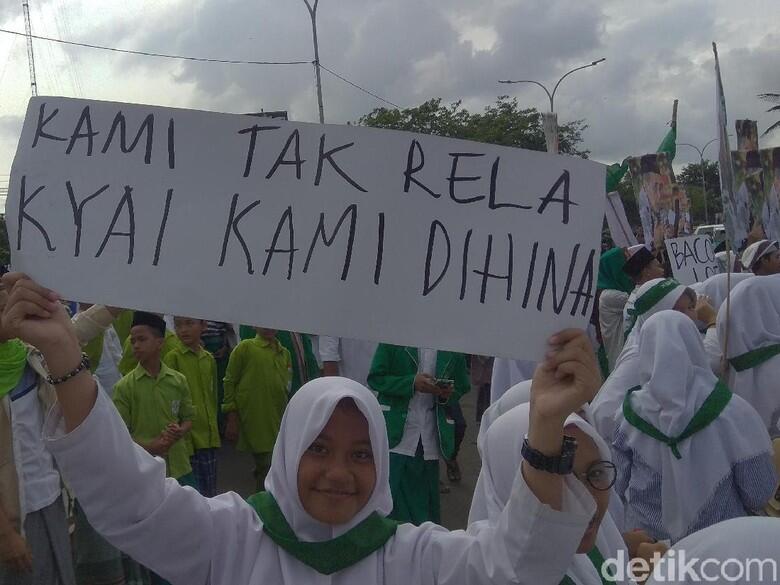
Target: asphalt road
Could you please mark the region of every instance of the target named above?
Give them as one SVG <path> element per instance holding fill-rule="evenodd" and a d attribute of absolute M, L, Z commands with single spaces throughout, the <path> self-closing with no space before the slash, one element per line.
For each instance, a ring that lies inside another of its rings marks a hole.
<path fill-rule="evenodd" d="M 476 447 L 476 439 L 478 428 L 475 421 L 476 391 L 472 391 L 462 399 L 461 404 L 467 424 L 467 430 L 458 458 L 462 473 L 462 482 L 453 485 L 447 481 L 445 465 L 440 465 L 440 474 L 442 485 L 450 487 L 450 493 L 441 494 L 442 524 L 449 529 L 465 528 L 472 495 L 480 467 L 480 462 Z M 218 492 L 235 491 L 243 497 L 247 497 L 255 492 L 255 485 L 252 473 L 253 463 L 251 455 L 239 452 L 230 443 L 224 443 L 218 455 Z"/>

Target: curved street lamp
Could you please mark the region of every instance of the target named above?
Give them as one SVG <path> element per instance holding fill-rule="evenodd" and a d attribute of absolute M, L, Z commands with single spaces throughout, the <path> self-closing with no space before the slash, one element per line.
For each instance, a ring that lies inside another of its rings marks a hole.
<path fill-rule="evenodd" d="M 554 100 L 555 94 L 562 81 L 567 77 L 575 72 L 598 65 L 600 63 L 606 61 L 606 58 L 601 58 L 585 65 L 577 67 L 567 72 L 558 79 L 551 93 L 546 86 L 539 82 L 534 80 L 500 80 L 497 82 L 507 84 L 530 83 L 537 85 L 543 89 L 549 98 L 550 106 L 550 113 L 554 112 Z"/>
<path fill-rule="evenodd" d="M 707 142 L 702 148 L 689 143 L 678 143 L 679 146 L 687 146 L 696 150 L 700 157 L 701 179 L 704 203 L 705 219 L 705 223 L 709 225 L 709 219 L 707 197 L 705 174 L 704 153 L 709 145 L 720 140 L 719 138 L 715 138 Z"/>

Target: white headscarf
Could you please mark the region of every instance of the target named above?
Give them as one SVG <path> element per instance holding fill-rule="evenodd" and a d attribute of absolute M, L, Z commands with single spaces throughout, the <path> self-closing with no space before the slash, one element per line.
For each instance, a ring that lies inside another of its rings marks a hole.
<path fill-rule="evenodd" d="M 654 585 L 674 583 L 697 583 L 708 582 L 720 585 L 746 585 L 775 583 L 780 576 L 780 555 L 777 548 L 780 537 L 780 523 L 777 519 L 761 517 L 745 517 L 724 521 L 692 534 L 675 544 L 670 551 L 675 551 L 674 555 L 668 555 L 657 568 L 659 572 L 648 580 L 646 585 Z M 687 561 L 700 560 L 691 565 L 691 573 L 679 569 L 682 550 Z M 677 562 L 674 568 L 668 560 L 674 557 Z M 740 568 L 744 571 L 741 579 L 736 579 Z M 761 563 L 765 560 L 773 560 L 774 563 Z"/>
<path fill-rule="evenodd" d="M 346 532 L 364 520 L 373 512 L 386 517 L 391 511 L 393 506 L 389 483 L 389 454 L 387 434 L 383 415 L 375 397 L 367 388 L 350 379 L 339 377 L 324 377 L 310 381 L 300 388 L 290 401 L 285 411 L 273 452 L 271 467 L 264 486 L 275 498 L 288 523 L 300 540 L 312 542 L 330 540 Z M 374 491 L 364 508 L 347 524 L 336 526 L 321 523 L 310 516 L 304 509 L 299 496 L 297 478 L 300 459 L 328 422 L 337 404 L 341 399 L 352 399 L 367 420 L 376 473 L 376 482 Z"/>
<path fill-rule="evenodd" d="M 780 344 L 780 275 L 752 277 L 739 284 L 732 292 L 731 300 L 728 337 L 726 331 L 726 305 L 721 306 L 717 320 L 718 333 L 724 353 L 730 359 L 760 348 Z M 733 367 L 729 367 L 728 382 L 732 391 L 746 399 L 760 414 L 766 427 L 773 436 L 779 434 L 776 425 L 780 411 L 780 356 L 776 356 L 757 366 L 739 372 Z M 724 347 L 727 341 L 728 348 Z"/>
<path fill-rule="evenodd" d="M 497 521 L 510 496 L 514 480 L 522 461 L 522 437 L 527 434 L 529 425 L 530 403 L 522 403 L 497 418 L 486 432 L 482 455 L 482 467 L 474 494 L 469 517 L 469 531 L 476 532 L 486 521 L 489 525 Z M 604 516 L 597 536 L 596 545 L 605 559 L 616 558 L 618 550 L 625 550 L 625 542 L 608 511 Z M 602 580 L 586 554 L 576 554 L 567 574 L 580 585 L 601 585 Z M 602 459 L 612 461 L 609 447 L 590 424 L 578 415 L 572 414 L 566 419 L 565 426 L 575 426 L 589 436 L 596 445 Z"/>
<path fill-rule="evenodd" d="M 613 369 L 589 407 L 590 420 L 604 439 L 611 443 L 615 431 L 619 423 L 616 419 L 626 393 L 627 389 L 639 384 L 638 377 L 638 338 L 644 323 L 653 315 L 661 311 L 672 309 L 685 291 L 686 287 L 678 284 L 673 286 L 674 280 L 658 278 L 649 281 L 637 289 L 636 303 L 645 295 L 650 294 L 655 287 L 663 283 L 668 292 L 637 317 L 634 325 L 629 334 Z"/>
<path fill-rule="evenodd" d="M 482 454 L 482 450 L 486 434 L 491 425 L 502 415 L 516 406 L 530 401 L 530 396 L 532 380 L 529 379 L 514 385 L 501 396 L 497 401 L 492 403 L 489 408 L 485 410 L 481 419 L 477 442 L 478 451 Z"/>
<path fill-rule="evenodd" d="M 723 479 L 730 474 L 735 464 L 772 450 L 769 437 L 761 427 L 756 413 L 738 396 L 733 396 L 716 420 L 677 446 L 681 457 L 677 459 L 669 446 L 647 435 L 623 419 L 619 427 L 626 437 L 626 444 L 640 456 L 650 467 L 661 475 L 662 521 L 664 528 L 674 541 L 684 536 Z M 641 388 L 631 394 L 630 402 L 635 413 L 669 437 L 675 437 L 683 432 L 703 403 L 712 392 L 718 381 L 712 372 L 698 331 L 691 319 L 676 311 L 663 311 L 649 318 L 644 324 L 639 337 L 639 376 Z"/>
<path fill-rule="evenodd" d="M 695 290 L 698 294 L 709 297 L 713 308 L 717 311 L 725 301 L 728 289 L 727 283 L 730 278 L 732 292 L 738 284 L 749 278 L 755 277 L 752 273 L 735 273 L 727 274 L 723 274 L 717 274 L 710 277 L 703 282 L 698 284 Z"/>

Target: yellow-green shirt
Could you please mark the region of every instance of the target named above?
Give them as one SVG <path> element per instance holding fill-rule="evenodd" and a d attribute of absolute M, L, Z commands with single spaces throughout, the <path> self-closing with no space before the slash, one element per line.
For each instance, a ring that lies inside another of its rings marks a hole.
<path fill-rule="evenodd" d="M 191 442 L 194 450 L 220 447 L 220 440 L 217 419 L 217 372 L 216 363 L 211 353 L 201 347 L 197 352 L 181 343 L 168 352 L 163 361 L 166 365 L 183 374 L 187 380 L 191 395 L 194 408 L 193 426 L 190 435 Z"/>
<path fill-rule="evenodd" d="M 223 412 L 237 411 L 240 425 L 239 441 L 237 446 L 239 450 L 255 453 L 271 453 L 279 430 L 282 416 L 287 403 L 287 395 L 290 382 L 292 365 L 289 351 L 276 340 L 270 342 L 258 335 L 253 339 L 243 340 L 231 353 L 224 380 L 224 402 L 222 407 Z"/>
<path fill-rule="evenodd" d="M 161 370 L 156 378 L 151 377 L 145 369 L 139 365 L 115 385 L 113 400 L 133 439 L 137 441 L 148 442 L 158 437 L 169 423 L 180 423 L 193 420 L 193 406 L 186 378 L 180 373 L 161 363 Z M 190 447 L 186 436 L 171 446 L 165 458 L 168 476 L 177 479 L 191 472 L 189 459 Z"/>
<path fill-rule="evenodd" d="M 131 372 L 138 364 L 133 354 L 129 336 L 123 341 L 123 355 L 118 367 L 120 373 L 124 376 Z M 177 336 L 169 330 L 166 330 L 164 341 L 161 352 L 161 359 L 163 359 L 172 349 L 180 344 Z"/>

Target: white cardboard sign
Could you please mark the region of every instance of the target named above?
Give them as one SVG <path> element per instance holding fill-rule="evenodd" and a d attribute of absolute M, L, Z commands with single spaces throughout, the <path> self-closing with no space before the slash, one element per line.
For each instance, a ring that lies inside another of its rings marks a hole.
<path fill-rule="evenodd" d="M 665 240 L 667 252 L 674 278 L 682 284 L 688 285 L 698 282 L 702 282 L 711 276 L 720 272 L 715 256 L 712 238 L 708 235 L 698 235 Z"/>
<path fill-rule="evenodd" d="M 578 158 L 416 134 L 360 127 L 295 123 L 236 115 L 54 97 L 31 98 L 11 176 L 7 210 L 13 265 L 68 298 L 130 308 L 298 331 L 533 360 L 542 356 L 546 336 L 564 327 L 585 325 L 592 311 L 603 213 L 604 165 Z"/>
<path fill-rule="evenodd" d="M 627 218 L 623 203 L 618 192 L 611 192 L 607 194 L 607 200 L 605 213 L 609 229 L 613 240 L 616 246 L 625 248 L 639 244 Z"/>

